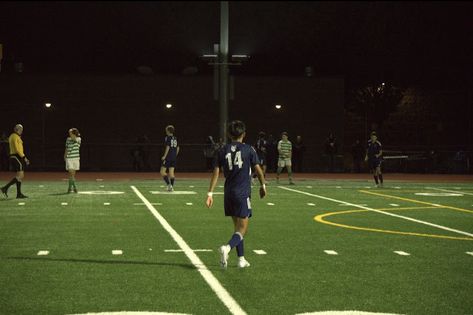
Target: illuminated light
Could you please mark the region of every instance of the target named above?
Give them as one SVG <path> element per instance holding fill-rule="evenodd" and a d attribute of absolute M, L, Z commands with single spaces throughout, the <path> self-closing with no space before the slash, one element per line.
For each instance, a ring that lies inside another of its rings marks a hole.
<path fill-rule="evenodd" d="M 276 106 L 275 104 L 275 108 L 279 110 L 280 109 L 282 108 L 282 105 L 277 104 Z"/>
<path fill-rule="evenodd" d="M 50 103 L 46 103 L 44 104 L 46 108 L 49 108 L 53 105 Z"/>
<path fill-rule="evenodd" d="M 204 53 L 203 58 L 215 58 L 218 56 L 215 54 L 205 54 Z"/>
<path fill-rule="evenodd" d="M 385 86 L 385 83 L 383 81 L 382 86 Z"/>
<path fill-rule="evenodd" d="M 172 109 L 173 105 L 169 103 L 167 105 L 166 103 L 166 108 L 170 109 L 171 107 Z"/>

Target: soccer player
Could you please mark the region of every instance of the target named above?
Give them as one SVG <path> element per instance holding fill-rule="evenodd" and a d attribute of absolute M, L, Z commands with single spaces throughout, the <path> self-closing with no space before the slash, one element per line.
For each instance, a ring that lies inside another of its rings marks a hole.
<path fill-rule="evenodd" d="M 66 170 L 68 171 L 69 175 L 69 180 L 68 193 L 71 193 L 73 190 L 75 194 L 78 192 L 76 187 L 75 180 L 75 176 L 76 172 L 80 169 L 80 153 L 81 139 L 80 134 L 77 128 L 71 128 L 68 132 L 68 137 L 66 140 L 64 157 Z"/>
<path fill-rule="evenodd" d="M 368 142 L 366 154 L 365 159 L 368 163 L 369 168 L 372 172 L 377 187 L 383 187 L 383 176 L 381 171 L 382 155 L 382 145 L 378 140 L 376 132 L 373 131 L 370 136 L 370 140 Z"/>
<path fill-rule="evenodd" d="M 21 137 L 24 128 L 21 124 L 17 124 L 14 128 L 14 132 L 10 135 L 9 139 L 10 157 L 10 166 L 12 170 L 16 172 L 16 176 L 7 184 L 1 188 L 1 192 L 8 198 L 8 190 L 11 185 L 16 184 L 17 190 L 17 199 L 28 198 L 21 191 L 21 187 L 24 176 L 24 171 L 26 167 L 30 163 L 24 153 L 23 144 Z"/>
<path fill-rule="evenodd" d="M 244 237 L 248 227 L 249 219 L 252 215 L 251 202 L 251 178 L 250 171 L 252 166 L 255 169 L 261 186 L 259 192 L 261 199 L 266 195 L 266 190 L 263 173 L 258 161 L 258 157 L 254 149 L 250 145 L 242 143 L 247 131 L 245 125 L 242 121 L 234 120 L 228 126 L 228 132 L 231 139 L 231 143 L 225 145 L 217 154 L 214 163 L 214 168 L 211 180 L 206 203 L 207 207 L 212 207 L 213 203 L 213 192 L 218 180 L 220 168 L 223 168 L 225 178 L 224 193 L 224 204 L 225 216 L 231 216 L 233 221 L 234 233 L 226 245 L 222 245 L 219 249 L 221 266 L 226 268 L 230 250 L 236 247 L 237 255 L 239 257 L 237 265 L 240 268 L 245 268 L 251 266 L 244 256 Z"/>
<path fill-rule="evenodd" d="M 289 185 L 294 185 L 292 178 L 292 165 L 291 161 L 292 157 L 292 143 L 288 139 L 288 132 L 282 132 L 281 137 L 282 138 L 278 143 L 277 148 L 279 153 L 278 164 L 277 174 L 276 178 L 279 185 L 279 177 L 283 169 L 286 168 L 288 173 L 289 181 Z"/>
<path fill-rule="evenodd" d="M 260 132 L 259 132 L 257 141 L 255 145 L 255 149 L 257 153 L 263 173 L 264 177 L 266 176 L 267 162 L 267 143 L 266 138 L 265 140 L 266 134 L 262 131 Z M 257 173 L 253 173 L 253 178 L 257 178 Z M 266 185 L 266 180 L 265 183 Z"/>
<path fill-rule="evenodd" d="M 168 125 L 165 129 L 166 134 L 165 141 L 165 151 L 161 159 L 162 160 L 162 164 L 160 172 L 167 186 L 167 190 L 171 193 L 174 189 L 175 176 L 174 172 L 176 164 L 177 156 L 179 153 L 179 148 L 178 144 L 177 139 L 174 135 L 175 129 L 173 125 Z"/>

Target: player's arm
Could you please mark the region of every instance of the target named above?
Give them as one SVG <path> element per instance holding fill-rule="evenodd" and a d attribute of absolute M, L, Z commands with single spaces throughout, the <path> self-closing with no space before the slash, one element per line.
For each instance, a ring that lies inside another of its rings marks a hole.
<path fill-rule="evenodd" d="M 17 137 L 14 142 L 14 144 L 15 150 L 20 157 L 23 158 L 26 164 L 29 165 L 29 161 L 24 153 L 23 146 L 20 137 Z"/>
<path fill-rule="evenodd" d="M 177 146 L 176 151 L 176 158 L 179 153 L 180 149 L 180 148 L 181 147 Z"/>
<path fill-rule="evenodd" d="M 277 148 L 280 156 L 281 155 L 282 155 L 281 145 L 281 141 L 279 141 L 278 144 Z"/>
<path fill-rule="evenodd" d="M 264 174 L 259 164 L 256 164 L 255 167 L 254 167 L 259 181 L 260 183 L 260 191 L 259 189 L 260 198 L 263 198 L 266 194 L 266 187 L 264 183 Z"/>
<path fill-rule="evenodd" d="M 211 178 L 210 185 L 207 195 L 207 199 L 206 204 L 208 208 L 212 207 L 213 203 L 213 192 L 216 186 L 219 176 L 219 167 L 215 167 Z"/>
<path fill-rule="evenodd" d="M 165 151 L 161 159 L 161 160 L 165 160 L 165 158 L 166 158 L 169 151 L 170 147 L 167 145 L 165 149 Z"/>

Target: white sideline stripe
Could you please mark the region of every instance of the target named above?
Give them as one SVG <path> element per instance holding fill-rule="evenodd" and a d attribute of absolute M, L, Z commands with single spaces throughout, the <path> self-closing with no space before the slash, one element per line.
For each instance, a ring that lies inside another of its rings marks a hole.
<path fill-rule="evenodd" d="M 231 314 L 246 314 L 246 313 L 212 273 L 192 250 L 182 237 L 178 234 L 166 220 L 151 204 L 141 193 L 135 186 L 130 186 L 135 193 L 146 205 L 148 209 L 170 235 L 181 249 L 182 249 L 187 257 L 217 296 L 228 309 Z"/>
<path fill-rule="evenodd" d="M 465 191 L 451 190 L 444 189 L 429 187 L 427 187 L 427 189 L 431 189 L 439 191 L 447 192 L 456 193 L 464 195 L 464 194 L 469 195 L 473 195 L 473 193 L 463 192 Z"/>
<path fill-rule="evenodd" d="M 466 254 L 473 256 L 473 252 L 466 252 Z"/>
<path fill-rule="evenodd" d="M 49 251 L 43 250 L 42 251 L 38 251 L 37 256 L 45 256 L 49 254 Z"/>
<path fill-rule="evenodd" d="M 265 255 L 268 253 L 266 251 L 262 250 L 254 250 L 252 251 L 259 255 Z"/>
<path fill-rule="evenodd" d="M 339 203 L 343 203 L 347 205 L 379 213 L 384 214 L 390 216 L 399 218 L 418 223 L 426 225 L 440 229 L 456 233 L 468 236 L 473 238 L 473 234 L 459 230 L 443 226 L 420 220 L 405 216 L 379 210 L 360 205 L 342 201 L 334 199 L 297 190 L 281 186 L 278 186 L 278 188 L 287 190 L 302 194 L 334 202 Z M 433 204 L 435 206 L 442 206 Z"/>
<path fill-rule="evenodd" d="M 402 256 L 409 256 L 410 254 L 406 252 L 402 251 L 394 251 L 394 253 L 395 253 Z"/>
<path fill-rule="evenodd" d="M 325 253 L 329 255 L 338 255 L 338 253 L 336 251 L 332 250 L 324 250 Z"/>
<path fill-rule="evenodd" d="M 192 251 L 197 252 L 211 252 L 214 250 L 210 249 L 195 249 Z M 184 252 L 184 250 L 180 249 L 166 249 L 168 250 L 164 250 L 164 252 Z"/>
<path fill-rule="evenodd" d="M 395 207 L 399 207 L 399 204 L 392 204 L 394 203 L 388 205 Z"/>
<path fill-rule="evenodd" d="M 122 255 L 123 253 L 123 251 L 121 250 L 112 250 L 112 254 L 115 255 Z"/>

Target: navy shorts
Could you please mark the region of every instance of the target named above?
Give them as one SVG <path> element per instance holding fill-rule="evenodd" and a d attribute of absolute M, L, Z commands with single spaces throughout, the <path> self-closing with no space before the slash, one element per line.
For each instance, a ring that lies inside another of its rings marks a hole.
<path fill-rule="evenodd" d="M 166 160 L 163 160 L 162 165 L 163 167 L 168 168 L 175 168 L 176 164 L 176 161 L 174 160 L 170 161 Z"/>
<path fill-rule="evenodd" d="M 24 171 L 26 167 L 26 163 L 25 160 L 18 155 L 11 155 L 10 158 L 10 170 L 14 172 Z"/>
<path fill-rule="evenodd" d="M 372 169 L 373 170 L 379 167 L 381 167 L 382 160 L 380 159 L 371 159 L 369 160 L 368 161 L 369 169 Z"/>
<path fill-rule="evenodd" d="M 266 158 L 264 156 L 260 156 L 258 157 L 260 161 L 260 166 L 262 166 L 266 165 Z"/>
<path fill-rule="evenodd" d="M 244 198 L 245 197 L 240 197 L 228 196 L 226 193 L 224 196 L 224 202 L 225 216 L 228 216 L 244 218 L 248 218 L 252 216 L 251 204 L 250 197 Z"/>

